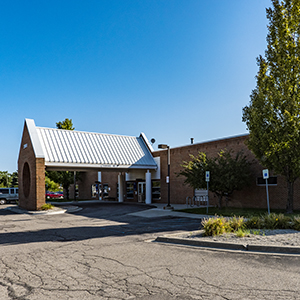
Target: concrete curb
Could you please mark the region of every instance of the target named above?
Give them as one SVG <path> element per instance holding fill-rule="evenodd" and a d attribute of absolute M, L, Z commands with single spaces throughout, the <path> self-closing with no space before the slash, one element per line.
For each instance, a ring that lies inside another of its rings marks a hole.
<path fill-rule="evenodd" d="M 280 246 L 258 245 L 242 244 L 218 242 L 212 241 L 202 241 L 198 239 L 186 238 L 181 234 L 173 234 L 171 235 L 161 236 L 156 238 L 155 241 L 157 242 L 170 243 L 184 245 L 200 247 L 219 249 L 230 250 L 248 251 L 253 252 L 274 253 L 291 254 L 295 254 L 300 255 L 300 247 L 292 246 Z"/>
<path fill-rule="evenodd" d="M 17 207 L 7 207 L 6 209 L 11 211 L 15 213 L 21 214 L 40 215 L 53 215 L 66 213 L 71 213 L 76 212 L 82 210 L 82 208 L 75 206 L 71 206 L 67 207 L 67 206 L 65 207 L 54 207 L 53 209 L 42 211 L 30 211 Z"/>

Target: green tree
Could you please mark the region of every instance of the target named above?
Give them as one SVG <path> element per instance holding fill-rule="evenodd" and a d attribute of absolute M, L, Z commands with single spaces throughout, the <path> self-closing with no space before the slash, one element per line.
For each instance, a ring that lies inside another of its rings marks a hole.
<path fill-rule="evenodd" d="M 9 187 L 11 182 L 11 174 L 7 171 L 0 171 L 0 187 Z"/>
<path fill-rule="evenodd" d="M 47 176 L 52 182 L 61 184 L 66 191 L 66 199 L 69 199 L 69 186 L 74 183 L 74 173 L 69 171 L 48 171 L 47 174 Z"/>
<path fill-rule="evenodd" d="M 11 175 L 11 182 L 10 186 L 13 187 L 18 187 L 18 172 L 13 172 Z"/>
<path fill-rule="evenodd" d="M 293 210 L 293 202 L 294 182 L 300 175 L 300 95 L 299 91 L 300 85 L 300 0 L 288 0 L 282 1 L 276 0 L 272 0 L 273 7 L 266 10 L 269 22 L 267 40 L 267 48 L 265 52 L 265 59 L 261 56 L 257 57 L 257 62 L 259 69 L 256 79 L 257 81 L 256 86 L 250 97 L 250 104 L 243 108 L 243 122 L 245 122 L 250 133 L 248 141 L 248 146 L 263 165 L 281 175 L 285 176 L 288 189 L 287 202 L 286 209 L 290 214 Z"/>
<path fill-rule="evenodd" d="M 65 120 L 61 122 L 61 121 L 56 123 L 56 125 L 57 129 L 72 130 L 76 129 L 73 126 L 72 119 L 70 119 L 66 118 Z"/>
<path fill-rule="evenodd" d="M 50 191 L 55 192 L 59 190 L 59 186 L 60 186 L 58 183 L 50 179 L 48 173 L 50 173 L 46 171 L 45 178 L 45 186 L 47 191 Z"/>
<path fill-rule="evenodd" d="M 234 191 L 240 190 L 249 183 L 251 173 L 250 170 L 250 162 L 248 162 L 247 158 L 242 151 L 237 152 L 234 156 L 232 150 L 226 151 L 221 150 L 216 157 L 210 158 L 209 159 L 205 153 L 201 152 L 196 156 L 190 155 L 192 161 L 185 162 L 181 165 L 184 169 L 177 175 L 186 177 L 184 183 L 189 185 L 193 188 L 206 188 L 207 184 L 205 177 L 205 172 L 210 170 L 210 176 L 209 189 L 217 195 L 218 199 L 218 205 L 220 209 L 222 206 L 222 200 L 224 196 L 230 197 Z"/>

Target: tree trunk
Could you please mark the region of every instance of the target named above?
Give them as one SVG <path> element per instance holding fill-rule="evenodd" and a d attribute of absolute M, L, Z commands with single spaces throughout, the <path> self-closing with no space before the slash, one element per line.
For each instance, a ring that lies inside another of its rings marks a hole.
<path fill-rule="evenodd" d="M 294 186 L 294 182 L 287 182 L 288 192 L 287 204 L 286 209 L 287 213 L 293 213 L 293 202 Z"/>

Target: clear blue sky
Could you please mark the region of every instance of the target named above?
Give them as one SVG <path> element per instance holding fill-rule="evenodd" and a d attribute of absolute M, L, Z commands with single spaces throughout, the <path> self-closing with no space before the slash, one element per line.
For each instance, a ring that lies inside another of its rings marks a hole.
<path fill-rule="evenodd" d="M 37 126 L 54 128 L 56 122 L 71 118 L 76 130 L 137 136 L 143 131 L 149 139 L 156 138 L 155 149 L 159 143 L 165 143 L 173 147 L 189 144 L 191 136 L 198 142 L 247 133 L 245 125 L 241 120 L 242 108 L 249 103 L 249 96 L 256 83 L 255 78 L 257 72 L 256 57 L 264 53 L 266 46 L 267 22 L 265 8 L 271 6 L 271 0 L 125 0 L 50 0 L 1 0 L 0 7 L 0 105 L 1 110 L 0 127 L 0 171 L 16 171 L 21 136 L 25 117 L 34 119 Z"/>

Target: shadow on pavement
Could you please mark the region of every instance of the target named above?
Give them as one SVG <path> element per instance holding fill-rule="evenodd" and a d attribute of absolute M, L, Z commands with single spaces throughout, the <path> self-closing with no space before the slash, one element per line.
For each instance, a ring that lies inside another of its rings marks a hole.
<path fill-rule="evenodd" d="M 153 208 L 153 206 L 118 204 L 97 204 L 93 205 L 80 205 L 84 209 L 72 215 L 81 216 L 86 218 L 90 218 L 91 226 L 85 226 L 67 227 L 69 218 L 63 218 L 69 214 L 60 215 L 55 217 L 51 216 L 47 216 L 47 221 L 50 225 L 57 222 L 58 217 L 60 224 L 67 224 L 62 228 L 55 228 L 32 231 L 10 232 L 0 233 L 0 244 L 18 244 L 42 242 L 55 241 L 59 242 L 70 241 L 78 241 L 96 238 L 123 236 L 140 234 L 164 232 L 165 233 L 186 230 L 190 231 L 199 229 L 200 224 L 199 220 L 174 217 L 169 216 L 150 219 L 126 215 L 130 213 L 143 210 Z M 76 222 L 76 216 L 72 223 Z M 32 221 L 34 222 L 34 217 Z"/>

